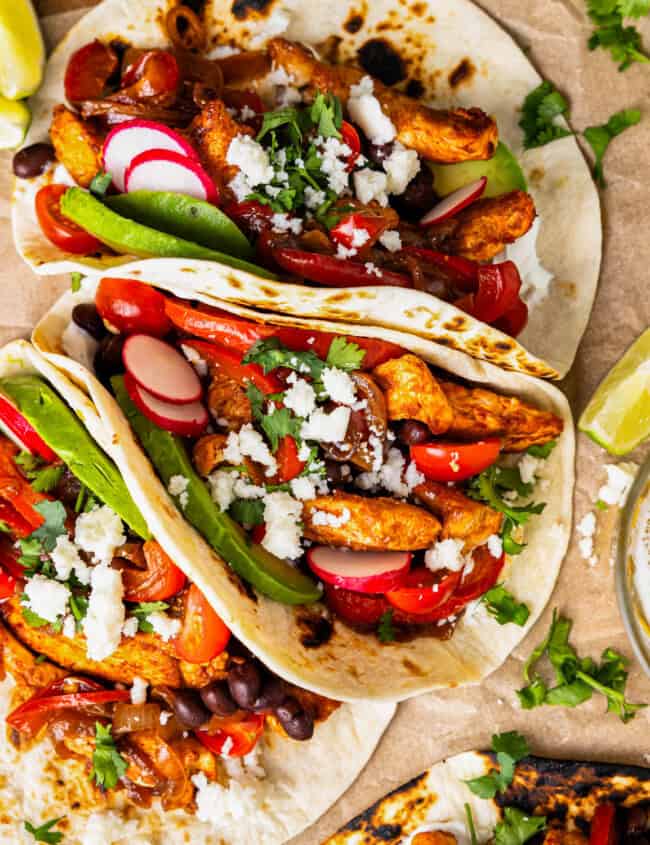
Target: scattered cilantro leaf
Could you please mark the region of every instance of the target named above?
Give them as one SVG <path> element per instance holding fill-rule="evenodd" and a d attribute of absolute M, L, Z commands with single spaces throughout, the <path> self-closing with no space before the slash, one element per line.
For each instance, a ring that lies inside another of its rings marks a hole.
<path fill-rule="evenodd" d="M 518 603 L 513 595 L 502 584 L 497 584 L 483 595 L 481 599 L 485 604 L 489 614 L 494 616 L 498 623 L 502 625 L 511 623 L 521 626 L 525 625 L 529 617 L 530 613 L 528 606 L 524 603 Z"/>
<path fill-rule="evenodd" d="M 103 199 L 105 196 L 112 182 L 112 178 L 111 174 L 101 171 L 94 176 L 89 186 L 89 192 L 99 199 Z"/>
<path fill-rule="evenodd" d="M 536 445 L 532 445 L 526 449 L 526 454 L 527 454 L 537 458 L 546 459 L 548 458 L 557 445 L 557 440 L 551 440 L 544 444 Z"/>
<path fill-rule="evenodd" d="M 624 17 L 640 18 L 646 15 L 650 14 L 650 0 L 618 0 L 617 4 L 620 14 Z"/>
<path fill-rule="evenodd" d="M 47 493 L 52 491 L 59 483 L 65 471 L 65 467 L 61 464 L 58 465 L 54 464 L 45 467 L 36 474 L 31 482 L 31 486 L 35 492 Z"/>
<path fill-rule="evenodd" d="M 43 466 L 44 462 L 42 458 L 22 449 L 14 458 L 14 463 L 21 467 L 25 475 L 29 478 L 31 472 L 38 471 Z"/>
<path fill-rule="evenodd" d="M 546 827 L 546 816 L 530 816 L 515 807 L 505 807 L 503 815 L 503 820 L 496 825 L 494 841 L 496 845 L 522 845 L 537 833 Z"/>
<path fill-rule="evenodd" d="M 26 605 L 22 603 L 26 596 L 21 597 L 22 613 L 24 620 L 29 627 L 37 628 L 44 627 L 50 624 L 49 622 L 35 613 Z"/>
<path fill-rule="evenodd" d="M 271 450 L 274 454 L 278 449 L 280 440 L 288 435 L 292 436 L 296 441 L 300 441 L 300 436 L 302 425 L 302 419 L 294 415 L 287 407 L 276 409 L 270 414 L 265 414 L 260 421 L 260 425 L 269 440 Z"/>
<path fill-rule="evenodd" d="M 471 845 L 478 845 L 478 840 L 472 811 L 468 802 L 464 804 L 465 813 L 467 821 L 467 825 L 470 835 Z"/>
<path fill-rule="evenodd" d="M 65 818 L 65 816 L 56 818 L 52 819 L 44 823 L 38 827 L 34 827 L 29 821 L 25 820 L 24 823 L 25 830 L 32 835 L 37 842 L 49 843 L 47 845 L 58 845 L 65 835 L 61 832 L 52 830 L 57 824 Z"/>
<path fill-rule="evenodd" d="M 229 514 L 238 524 L 260 525 L 264 523 L 264 502 L 260 499 L 235 499 L 231 504 L 229 510 Z"/>
<path fill-rule="evenodd" d="M 54 549 L 58 537 L 67 533 L 65 526 L 66 514 L 64 505 L 59 501 L 44 500 L 33 506 L 35 510 L 44 517 L 45 521 L 41 526 L 29 535 L 29 540 L 34 539 L 40 542 L 45 552 L 50 552 Z"/>
<path fill-rule="evenodd" d="M 602 187 L 606 186 L 603 169 L 603 159 L 609 145 L 613 138 L 620 134 L 626 129 L 639 123 L 642 113 L 637 109 L 625 109 L 613 114 L 605 124 L 598 126 L 591 126 L 585 129 L 583 134 L 595 154 L 595 163 L 593 172 L 594 178 L 598 185 Z"/>
<path fill-rule="evenodd" d="M 310 108 L 309 113 L 311 120 L 314 125 L 317 135 L 324 137 L 333 137 L 340 138 L 340 130 L 342 122 L 342 110 L 341 103 L 338 97 L 330 94 L 324 94 L 319 92 L 316 97 Z"/>
<path fill-rule="evenodd" d="M 517 691 L 517 693 L 522 709 L 532 709 L 544 703 L 548 690 L 546 685 L 541 678 L 537 678 L 525 687 Z"/>
<path fill-rule="evenodd" d="M 568 102 L 549 80 L 545 80 L 536 88 L 527 95 L 522 106 L 522 114 L 519 124 L 524 133 L 524 148 L 528 149 L 541 146 L 557 139 L 571 135 L 571 131 L 555 123 L 555 118 L 568 114 Z"/>
<path fill-rule="evenodd" d="M 334 336 L 328 351 L 326 362 L 328 367 L 337 368 L 346 371 L 352 371 L 360 369 L 361 365 L 366 353 L 366 351 L 360 347 L 354 342 L 349 340 L 344 336 Z"/>
<path fill-rule="evenodd" d="M 388 610 L 382 614 L 379 620 L 377 628 L 377 636 L 380 642 L 385 643 L 395 641 L 395 632 L 393 624 L 393 610 Z"/>
<path fill-rule="evenodd" d="M 38 539 L 31 537 L 19 539 L 18 544 L 21 552 L 17 562 L 25 568 L 25 576 L 30 577 L 41 570 L 43 562 L 41 559 L 42 550 L 41 543 Z"/>
<path fill-rule="evenodd" d="M 498 768 L 486 775 L 465 781 L 471 791 L 479 797 L 485 799 L 492 799 L 498 792 L 503 793 L 511 783 L 514 775 L 515 764 L 529 753 L 529 747 L 525 738 L 515 730 L 492 736 L 492 750 L 496 753 Z"/>
<path fill-rule="evenodd" d="M 619 64 L 619 71 L 624 71 L 635 62 L 647 63 L 650 59 L 643 51 L 641 34 L 635 27 L 624 23 L 624 18 L 638 18 L 650 13 L 650 3 L 646 0 L 587 0 L 587 9 L 589 17 L 596 27 L 588 41 L 589 50 L 600 48 L 608 50 L 613 60 Z"/>
<path fill-rule="evenodd" d="M 302 129 L 300 125 L 299 111 L 295 108 L 291 107 L 280 109 L 263 113 L 263 122 L 256 139 L 260 143 L 269 133 L 282 127 L 286 128 L 293 144 L 299 144 L 302 139 Z"/>
<path fill-rule="evenodd" d="M 71 273 L 71 291 L 74 293 L 78 292 L 81 288 L 81 284 L 84 278 L 83 274 L 75 271 Z"/>
<path fill-rule="evenodd" d="M 120 779 L 126 772 L 128 767 L 126 761 L 118 751 L 113 738 L 111 725 L 104 726 L 100 722 L 96 722 L 95 750 L 92 756 L 92 769 L 90 778 L 100 787 L 107 790 L 115 787 Z"/>
<path fill-rule="evenodd" d="M 315 379 L 320 379 L 325 363 L 313 351 L 294 351 L 287 348 L 275 337 L 270 337 L 256 342 L 242 359 L 242 364 L 255 363 L 261 366 L 266 374 L 280 366 L 288 368 L 303 374 L 309 375 Z"/>
<path fill-rule="evenodd" d="M 148 620 L 148 616 L 155 612 L 164 612 L 169 608 L 169 604 L 163 601 L 157 601 L 153 602 L 143 602 L 130 606 L 130 614 L 138 619 L 138 630 L 145 633 L 153 633 L 153 627 Z"/>
<path fill-rule="evenodd" d="M 595 503 L 595 507 L 600 510 L 607 510 L 609 506 L 604 500 L 600 499 L 598 499 Z"/>
<path fill-rule="evenodd" d="M 77 632 L 81 628 L 81 624 L 87 613 L 88 603 L 88 599 L 85 595 L 72 593 L 69 600 L 69 604 L 71 612 L 75 620 Z"/>

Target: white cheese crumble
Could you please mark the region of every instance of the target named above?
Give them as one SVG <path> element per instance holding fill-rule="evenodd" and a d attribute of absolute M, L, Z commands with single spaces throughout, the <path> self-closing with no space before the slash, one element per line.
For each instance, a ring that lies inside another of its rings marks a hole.
<path fill-rule="evenodd" d="M 620 507 L 624 504 L 631 486 L 634 480 L 636 468 L 634 464 L 605 464 L 605 468 L 607 475 L 607 481 L 605 485 L 601 486 L 598 492 L 597 498 L 609 505 L 614 505 Z"/>
<path fill-rule="evenodd" d="M 398 230 L 387 230 L 379 238 L 379 243 L 390 252 L 395 252 L 402 249 L 402 241 Z"/>
<path fill-rule="evenodd" d="M 511 260 L 517 265 L 522 281 L 521 295 L 529 307 L 534 307 L 547 297 L 549 290 L 550 284 L 554 277 L 541 263 L 537 253 L 537 241 L 541 225 L 541 220 L 538 216 L 534 221 L 528 232 L 513 243 L 506 246 L 503 257 L 506 260 Z M 499 260 L 498 256 L 495 261 Z"/>
<path fill-rule="evenodd" d="M 382 278 L 383 274 L 382 270 L 376 266 L 373 262 L 365 262 L 364 265 L 365 270 L 370 274 Z"/>
<path fill-rule="evenodd" d="M 219 507 L 221 511 L 227 511 L 235 497 L 234 492 L 234 483 L 236 479 L 236 473 L 223 470 L 218 470 L 209 475 L 207 479 L 212 499 Z"/>
<path fill-rule="evenodd" d="M 300 476 L 291 480 L 290 485 L 291 493 L 296 499 L 304 501 L 315 498 L 316 492 L 316 488 L 314 482 L 307 476 Z"/>
<path fill-rule="evenodd" d="M 301 529 L 299 522 L 302 514 L 302 503 L 284 491 L 275 491 L 264 497 L 264 519 L 266 530 L 262 543 L 267 550 L 278 557 L 293 559 L 300 557 L 302 551 L 300 543 Z"/>
<path fill-rule="evenodd" d="M 416 151 L 404 147 L 400 142 L 395 142 L 391 154 L 381 163 L 387 175 L 387 192 L 396 195 L 403 194 L 411 180 L 416 176 L 420 169 L 420 162 Z"/>
<path fill-rule="evenodd" d="M 302 439 L 320 442 L 341 442 L 345 439 L 351 412 L 349 407 L 339 406 L 329 413 L 320 408 L 315 409 L 306 421 L 302 424 L 301 433 Z"/>
<path fill-rule="evenodd" d="M 66 614 L 68 602 L 71 594 L 67 586 L 37 573 L 26 581 L 24 591 L 26 598 L 24 604 L 35 614 L 49 622 L 53 623 Z"/>
<path fill-rule="evenodd" d="M 316 394 L 311 384 L 304 379 L 298 378 L 295 373 L 291 373 L 287 380 L 291 385 L 285 393 L 283 402 L 286 407 L 300 417 L 306 418 L 312 413 L 316 406 Z"/>
<path fill-rule="evenodd" d="M 435 543 L 434 546 L 425 552 L 424 561 L 427 568 L 433 572 L 444 569 L 457 572 L 461 570 L 465 565 L 466 561 L 462 554 L 464 544 L 463 540 L 449 538 Z"/>
<path fill-rule="evenodd" d="M 178 498 L 179 506 L 184 510 L 188 504 L 189 496 L 187 489 L 190 480 L 184 476 L 178 474 L 171 477 L 168 484 L 168 491 L 171 496 Z"/>
<path fill-rule="evenodd" d="M 337 246 L 336 257 L 342 259 L 347 259 L 353 257 L 357 254 L 358 250 L 353 246 L 349 247 L 346 247 L 342 244 L 340 242 Z"/>
<path fill-rule="evenodd" d="M 487 540 L 487 544 L 488 550 L 492 556 L 496 558 L 500 558 L 503 552 L 503 543 L 502 538 L 499 534 L 494 534 L 489 536 Z"/>
<path fill-rule="evenodd" d="M 579 537 L 578 546 L 581 557 L 588 562 L 590 566 L 594 566 L 598 560 L 594 552 L 594 538 L 596 527 L 596 518 L 594 512 L 589 512 L 583 518 L 576 527 L 577 532 Z"/>
<path fill-rule="evenodd" d="M 126 542 L 126 537 L 120 517 L 108 506 L 104 505 L 88 512 L 79 514 L 75 526 L 75 540 L 82 550 L 91 554 L 95 563 L 109 562 L 114 555 L 116 549 Z"/>
<path fill-rule="evenodd" d="M 388 186 L 388 178 L 386 174 L 379 171 L 374 171 L 368 168 L 364 168 L 353 173 L 353 180 L 355 192 L 357 197 L 362 203 L 367 204 L 375 200 L 382 206 L 388 206 L 388 200 L 387 190 Z"/>
<path fill-rule="evenodd" d="M 130 692 L 130 696 L 132 704 L 146 704 L 148 684 L 145 680 L 138 676 L 134 676 Z"/>
<path fill-rule="evenodd" d="M 71 614 L 67 614 L 63 620 L 62 633 L 63 636 L 69 639 L 74 639 L 76 635 L 76 622 L 74 616 Z"/>
<path fill-rule="evenodd" d="M 255 462 L 261 464 L 266 468 L 265 472 L 266 476 L 273 476 L 277 471 L 277 462 L 271 453 L 261 434 L 255 430 L 251 423 L 247 423 L 237 432 L 229 432 L 223 456 L 225 461 L 235 465 L 241 464 L 244 456 L 250 457 Z"/>
<path fill-rule="evenodd" d="M 193 347 L 187 345 L 181 344 L 181 349 L 186 358 L 190 363 L 200 377 L 206 377 L 208 373 L 208 367 L 207 363 Z"/>
<path fill-rule="evenodd" d="M 344 507 L 339 515 L 316 509 L 312 513 L 311 520 L 313 525 L 320 526 L 327 526 L 337 528 L 345 524 L 350 520 L 351 516 L 350 510 L 346 507 Z"/>
<path fill-rule="evenodd" d="M 518 463 L 518 468 L 521 479 L 525 484 L 534 483 L 539 467 L 543 465 L 544 460 L 527 454 L 523 454 Z"/>
<path fill-rule="evenodd" d="M 302 229 L 302 221 L 296 217 L 291 217 L 285 213 L 276 213 L 271 216 L 271 221 L 274 231 L 283 233 L 286 232 L 290 232 L 297 235 L 301 233 Z"/>
<path fill-rule="evenodd" d="M 334 137 L 324 138 L 319 136 L 315 141 L 321 161 L 321 170 L 327 176 L 329 188 L 338 195 L 342 194 L 349 186 L 349 176 L 347 160 L 352 153 L 351 147 Z"/>
<path fill-rule="evenodd" d="M 374 85 L 372 78 L 368 76 L 364 76 L 357 85 L 351 86 L 347 105 L 348 111 L 352 121 L 360 127 L 372 144 L 381 145 L 388 143 L 396 138 L 396 129 L 390 118 L 384 113 L 380 101 L 373 95 Z"/>
<path fill-rule="evenodd" d="M 311 210 L 316 210 L 326 201 L 326 195 L 324 191 L 315 189 L 310 186 L 306 186 L 304 192 L 304 199 L 306 207 Z"/>
<path fill-rule="evenodd" d="M 86 616 L 83 621 L 83 628 L 87 641 L 87 654 L 90 659 L 100 661 L 111 655 L 119 645 L 125 620 L 125 610 L 123 602 L 124 589 L 120 572 L 103 563 L 93 568 L 91 575 L 91 588 Z"/>
<path fill-rule="evenodd" d="M 243 181 L 248 187 L 246 193 L 250 193 L 250 188 L 260 184 L 268 183 L 272 181 L 274 173 L 268 154 L 262 145 L 247 135 L 239 134 L 232 140 L 226 154 L 226 163 L 238 167 Z M 233 179 L 230 184 L 232 186 Z"/>
<path fill-rule="evenodd" d="M 79 554 L 79 546 L 70 540 L 67 534 L 57 537 L 56 544 L 50 555 L 58 579 L 64 581 L 68 579 L 74 570 L 76 576 L 81 583 L 85 585 L 90 584 L 90 571 L 88 566 L 81 558 Z"/>
<path fill-rule="evenodd" d="M 332 401 L 341 405 L 352 406 L 356 400 L 356 388 L 355 383 L 348 373 L 336 367 L 324 367 L 322 374 L 322 381 L 325 389 Z"/>
<path fill-rule="evenodd" d="M 134 637 L 137 633 L 139 628 L 139 621 L 137 617 L 133 616 L 127 618 L 122 628 L 122 632 L 125 637 L 130 638 Z"/>
<path fill-rule="evenodd" d="M 171 617 L 161 611 L 155 611 L 147 616 L 147 620 L 151 625 L 154 632 L 160 636 L 162 640 L 166 642 L 175 637 L 181 631 L 181 621 Z"/>
<path fill-rule="evenodd" d="M 350 240 L 350 245 L 355 248 L 361 247 L 370 239 L 370 235 L 366 229 L 354 227 L 354 216 L 351 214 L 345 222 L 340 222 L 336 229 L 337 236 L 342 235 Z"/>

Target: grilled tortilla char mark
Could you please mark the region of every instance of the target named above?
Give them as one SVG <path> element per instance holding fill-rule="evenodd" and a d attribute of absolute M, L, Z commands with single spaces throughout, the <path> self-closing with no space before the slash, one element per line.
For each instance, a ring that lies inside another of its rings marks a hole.
<path fill-rule="evenodd" d="M 389 420 L 413 419 L 424 423 L 433 434 L 442 434 L 448 429 L 453 415 L 449 404 L 437 381 L 424 361 L 413 354 L 408 354 L 391 359 L 375 368 L 373 375 L 384 392 Z"/>
<path fill-rule="evenodd" d="M 51 141 L 56 153 L 56 158 L 67 170 L 75 181 L 82 187 L 88 187 L 93 178 L 101 169 L 101 155 L 103 143 L 103 136 L 93 128 L 92 123 L 84 120 L 63 105 L 57 105 L 53 111 L 53 118 L 50 130 Z"/>
<path fill-rule="evenodd" d="M 470 388 L 451 382 L 441 380 L 440 384 L 453 410 L 453 419 L 446 436 L 470 441 L 495 436 L 502 437 L 502 450 L 506 452 L 521 452 L 533 445 L 542 445 L 557 438 L 563 430 L 563 421 L 552 412 L 540 410 L 514 397 L 500 395 L 492 391 L 476 387 Z"/>
<path fill-rule="evenodd" d="M 489 506 L 469 498 L 456 488 L 434 481 L 428 480 L 414 488 L 414 493 L 417 499 L 437 516 L 442 522 L 441 539 L 454 539 L 463 540 L 465 552 L 484 544 L 491 535 L 500 533 L 503 520 L 503 515 Z"/>
<path fill-rule="evenodd" d="M 415 150 L 427 160 L 445 163 L 489 159 L 494 153 L 498 139 L 496 122 L 479 108 L 444 110 L 436 110 L 419 104 L 404 94 L 389 89 L 374 79 L 374 93 L 395 126 L 398 140 L 406 146 Z M 268 47 L 274 66 L 282 67 L 293 79 L 295 85 L 300 88 L 307 86 L 307 94 L 314 95 L 319 91 L 327 91 L 339 97 L 345 106 L 352 86 L 359 83 L 365 75 L 364 71 L 354 67 L 329 65 L 316 59 L 307 48 L 282 38 L 275 38 L 269 42 Z"/>
<path fill-rule="evenodd" d="M 383 497 L 370 499 L 362 496 L 341 492 L 332 495 L 319 497 L 305 502 L 303 507 L 304 535 L 307 539 L 326 545 L 364 551 L 410 551 L 429 548 L 440 534 L 440 523 L 434 516 L 419 507 Z"/>

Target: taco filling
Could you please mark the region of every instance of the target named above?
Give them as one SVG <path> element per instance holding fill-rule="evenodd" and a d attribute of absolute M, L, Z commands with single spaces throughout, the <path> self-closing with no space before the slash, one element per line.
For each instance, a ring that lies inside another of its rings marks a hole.
<path fill-rule="evenodd" d="M 66 253 L 91 256 L 109 249 L 120 255 L 182 257 L 212 260 L 271 278 L 330 287 L 386 286 L 410 287 L 425 291 L 516 337 L 526 324 L 527 308 L 520 296 L 521 280 L 516 264 L 504 259 L 503 250 L 532 229 L 536 211 L 517 162 L 498 137 L 496 122 L 479 108 L 438 110 L 396 91 L 354 66 L 326 64 L 303 45 L 280 38 L 271 39 L 264 50 L 237 52 L 222 58 L 208 58 L 204 25 L 189 7 L 176 6 L 167 14 L 166 25 L 172 48 L 162 50 L 94 40 L 70 56 L 65 75 L 65 103 L 55 106 L 50 129 L 51 149 L 40 143 L 17 154 L 13 169 L 22 179 L 41 174 L 51 159 L 59 163 L 35 198 L 35 213 L 45 236 Z"/>
<path fill-rule="evenodd" d="M 422 635 L 449 637 L 466 607 L 499 585 L 501 575 L 525 545 L 525 524 L 545 507 L 536 497 L 536 472 L 564 428 L 561 418 L 516 398 L 473 386 L 432 368 L 417 356 L 389 341 L 255 322 L 214 307 L 172 297 L 138 281 L 104 278 L 97 288 L 95 302 L 76 305 L 62 343 L 70 356 L 80 358 L 80 337 L 97 375 L 113 393 L 155 469 L 181 512 L 237 574 L 262 594 L 289 605 L 324 603 L 312 646 L 328 638 L 333 622 L 376 633 L 382 642 Z"/>
<path fill-rule="evenodd" d="M 13 439 L 0 435 L 0 648 L 3 669 L 15 682 L 6 723 L 16 748 L 24 752 L 47 735 L 59 756 L 82 759 L 93 782 L 100 790 L 121 790 L 132 803 L 146 808 L 159 799 L 163 808 L 193 811 L 207 801 L 212 784 L 226 788 L 239 757 L 249 775 L 262 771 L 254 752 L 269 731 L 288 740 L 310 740 L 316 723 L 324 721 L 339 707 L 338 703 L 290 685 L 271 673 L 237 641 L 197 588 L 151 536 L 115 465 L 91 438 L 75 414 L 43 379 L 32 374 L 0 378 L 0 420 Z"/>

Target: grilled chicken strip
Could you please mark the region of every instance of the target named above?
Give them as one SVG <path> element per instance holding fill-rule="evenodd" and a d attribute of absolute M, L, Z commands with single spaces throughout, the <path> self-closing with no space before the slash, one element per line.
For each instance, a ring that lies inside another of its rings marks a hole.
<path fill-rule="evenodd" d="M 437 516 L 442 522 L 441 539 L 456 539 L 465 541 L 464 551 L 468 552 L 485 543 L 490 536 L 500 532 L 504 515 L 484 504 L 467 497 L 459 489 L 437 482 L 428 480 L 414 488 L 414 493 L 417 499 Z"/>
<path fill-rule="evenodd" d="M 215 367 L 212 371 L 212 378 L 208 391 L 208 408 L 215 421 L 219 421 L 230 431 L 238 431 L 244 424 L 252 422 L 252 412 L 250 402 L 243 387 L 219 368 Z"/>
<path fill-rule="evenodd" d="M 410 97 L 388 88 L 374 79 L 374 93 L 395 126 L 398 140 L 428 160 L 446 163 L 490 159 L 496 149 L 498 135 L 495 121 L 478 108 L 467 109 L 437 110 L 419 104 Z M 339 97 L 344 105 L 348 99 L 351 86 L 359 83 L 366 74 L 363 70 L 354 67 L 329 65 L 316 59 L 310 51 L 301 45 L 282 38 L 276 38 L 269 41 L 268 48 L 274 67 L 282 67 L 293 79 L 293 83 L 300 88 L 306 87 L 308 96 L 321 91 L 327 91 Z"/>
<path fill-rule="evenodd" d="M 397 358 L 391 359 L 375 368 L 373 375 L 384 392 L 389 420 L 415 419 L 427 425 L 433 434 L 442 434 L 449 428 L 453 415 L 450 405 L 439 385 L 426 363 L 413 354 L 407 354 Z"/>
<path fill-rule="evenodd" d="M 457 845 L 457 839 L 453 834 L 445 831 L 427 831 L 417 834 L 412 841 L 412 845 Z"/>
<path fill-rule="evenodd" d="M 514 397 L 504 396 L 482 388 L 468 388 L 451 382 L 441 381 L 440 384 L 453 410 L 453 418 L 447 436 L 470 441 L 492 436 L 499 436 L 503 439 L 502 450 L 508 452 L 519 452 L 525 450 L 532 445 L 542 445 L 558 437 L 563 429 L 563 421 L 552 412 L 540 410 Z"/>
<path fill-rule="evenodd" d="M 58 161 L 63 164 L 74 180 L 83 187 L 88 187 L 93 178 L 102 168 L 101 156 L 103 144 L 103 136 L 93 128 L 92 124 L 82 119 L 63 105 L 57 105 L 53 111 L 53 118 L 50 130 L 50 136 Z"/>
<path fill-rule="evenodd" d="M 206 477 L 223 462 L 223 454 L 227 439 L 226 435 L 219 433 L 203 435 L 195 444 L 192 452 L 193 464 L 200 475 Z"/>
<path fill-rule="evenodd" d="M 312 541 L 335 547 L 346 547 L 354 550 L 371 551 L 404 551 L 429 548 L 439 535 L 441 526 L 438 520 L 426 511 L 416 506 L 381 497 L 371 499 L 352 494 L 338 492 L 329 496 L 322 496 L 305 502 L 303 508 L 304 536 Z"/>
<path fill-rule="evenodd" d="M 43 688 L 66 675 L 65 670 L 46 661 L 37 662 L 36 656 L 18 640 L 10 630 L 0 623 L 0 666 L 3 673 L 7 672 L 17 681 L 17 688 L 25 691 L 21 698 L 13 703 L 17 705 L 31 696 L 33 690 Z"/>
<path fill-rule="evenodd" d="M 190 124 L 190 139 L 198 149 L 202 162 L 213 178 L 220 185 L 225 185 L 238 173 L 238 168 L 227 163 L 226 158 L 229 147 L 233 139 L 239 135 L 254 135 L 253 129 L 234 120 L 228 112 L 226 106 L 221 100 L 216 99 L 208 102 Z"/>

